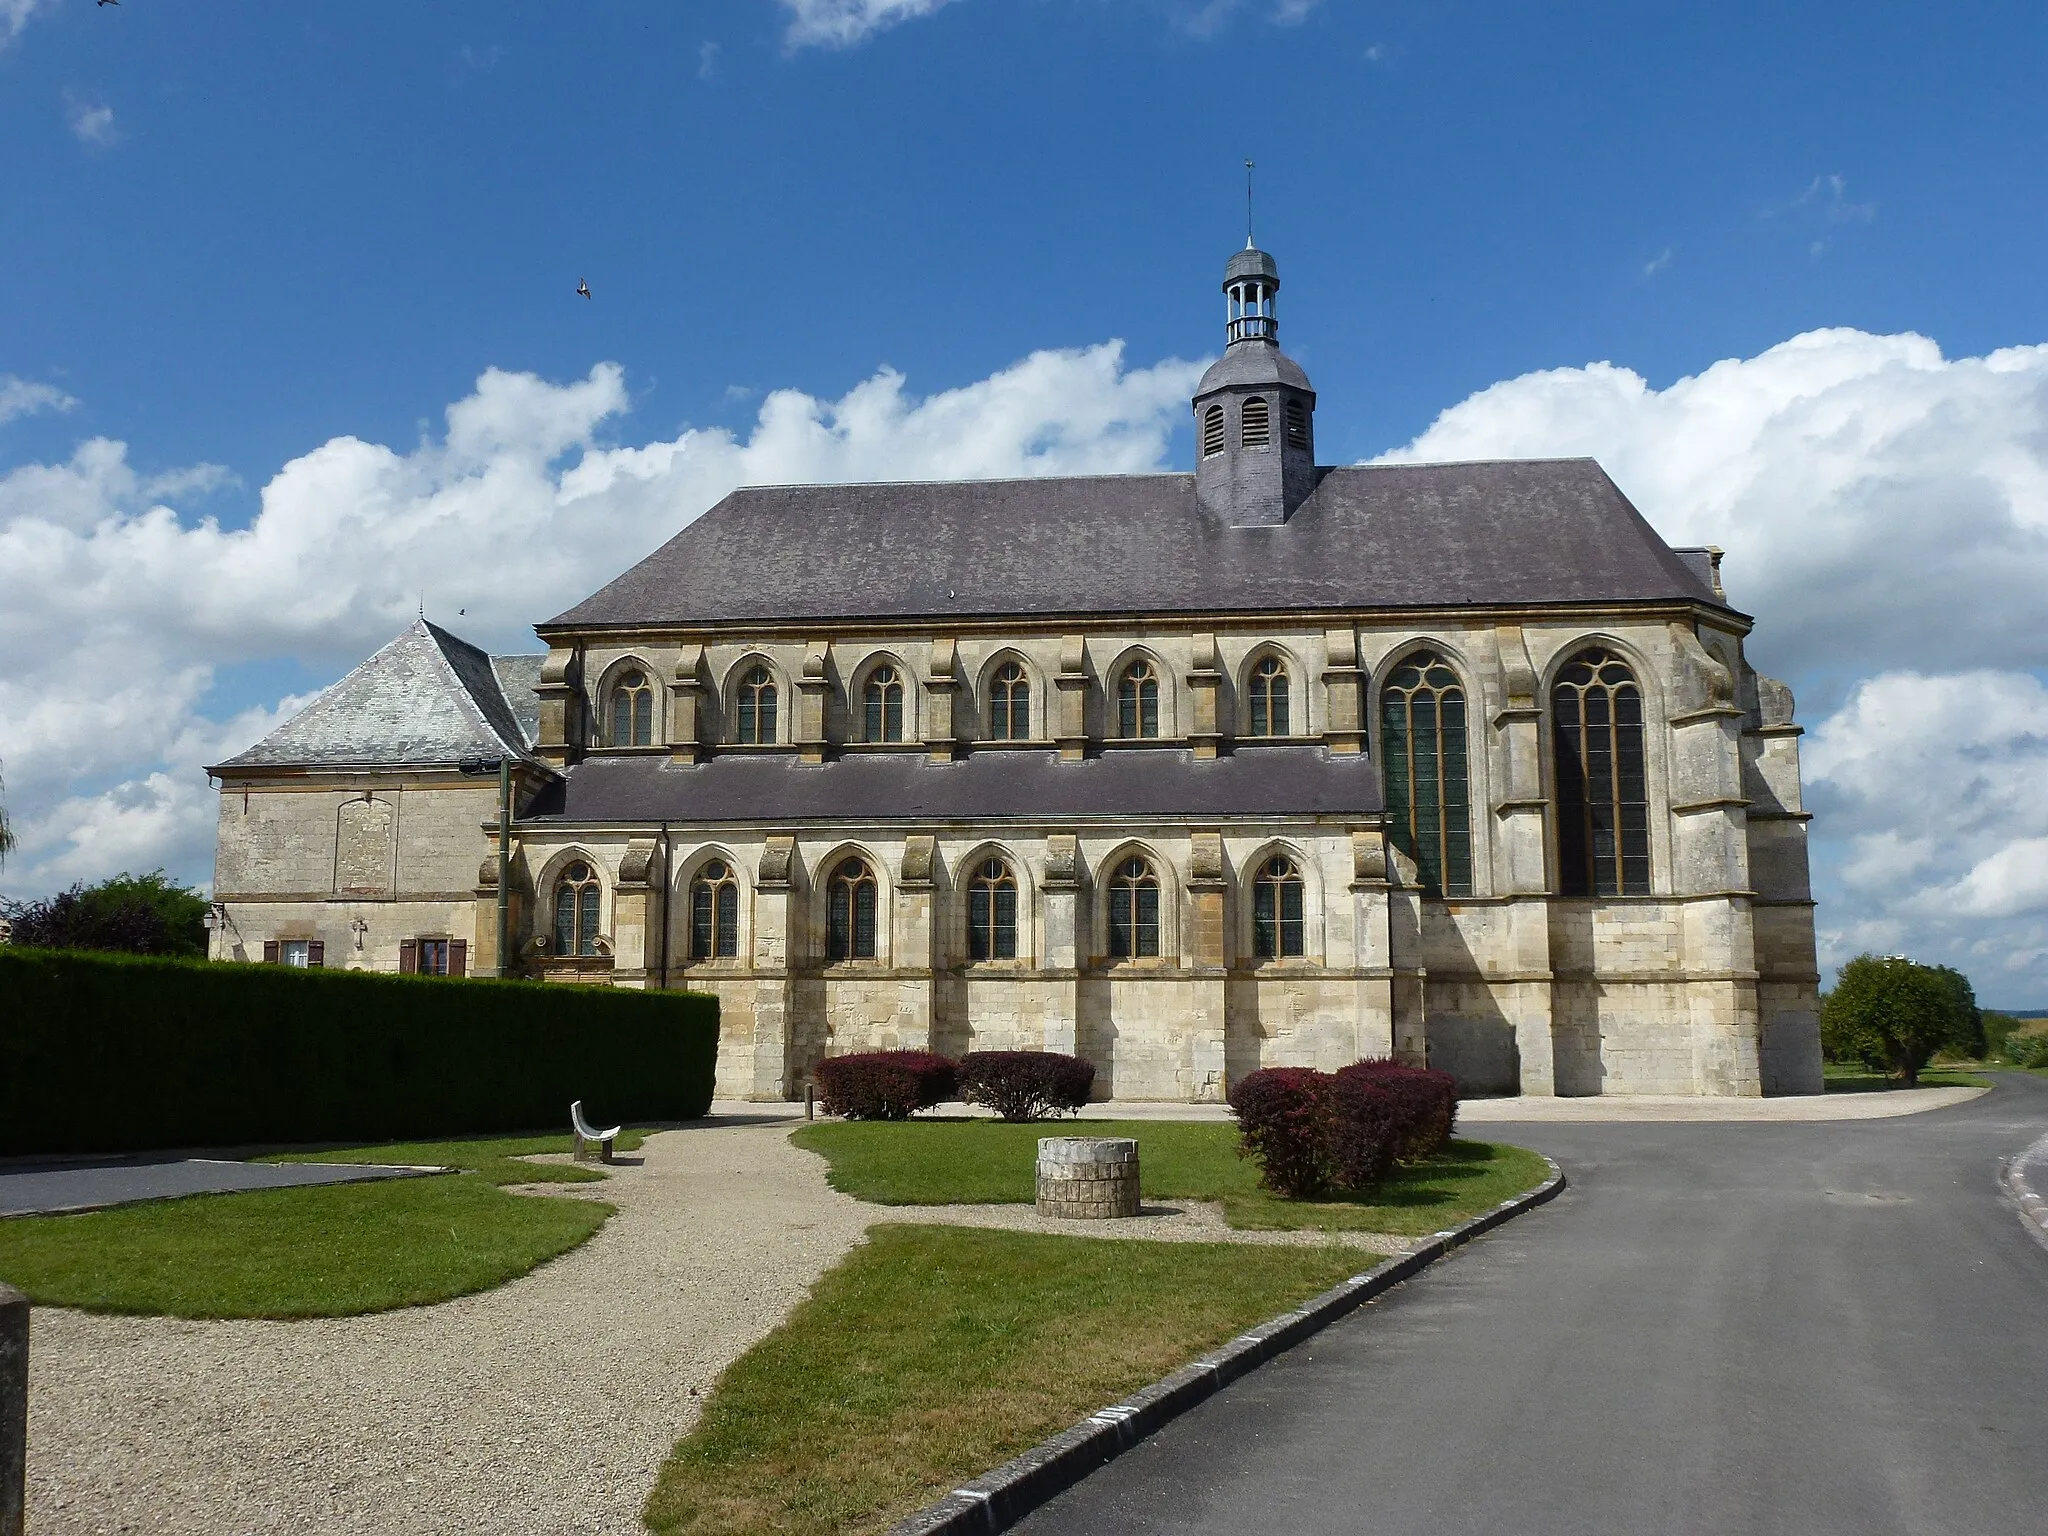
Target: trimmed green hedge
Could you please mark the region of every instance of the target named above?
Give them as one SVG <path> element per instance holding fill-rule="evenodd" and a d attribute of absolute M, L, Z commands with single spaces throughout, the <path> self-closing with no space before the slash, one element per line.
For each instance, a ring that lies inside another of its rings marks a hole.
<path fill-rule="evenodd" d="M 717 1000 L 708 996 L 488 980 L 461 980 L 0 947 L 0 1155 L 442 1137 L 566 1125 L 570 1101 L 580 1099 L 594 1123 L 688 1120 L 705 1114 L 711 1101 L 718 1026 Z"/>

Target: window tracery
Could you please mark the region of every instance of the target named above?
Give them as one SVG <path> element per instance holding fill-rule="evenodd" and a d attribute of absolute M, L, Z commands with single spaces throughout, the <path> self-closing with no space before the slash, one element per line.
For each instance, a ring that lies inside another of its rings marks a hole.
<path fill-rule="evenodd" d="M 1016 878 L 1003 859 L 992 855 L 980 864 L 970 882 L 968 894 L 968 944 L 970 961 L 1013 960 L 1017 954 L 1017 910 L 1018 888 Z"/>
<path fill-rule="evenodd" d="M 876 959 L 877 880 L 866 862 L 858 857 L 849 857 L 836 866 L 828 883 L 828 961 L 836 963 Z"/>
<path fill-rule="evenodd" d="M 647 746 L 653 744 L 653 688 L 646 673 L 634 667 L 620 674 L 611 690 L 609 716 L 611 746 Z"/>
<path fill-rule="evenodd" d="M 739 891 L 733 868 L 722 859 L 713 859 L 700 868 L 691 884 L 690 899 L 691 923 L 690 952 L 692 960 L 729 959 L 738 955 Z"/>
<path fill-rule="evenodd" d="M 1574 658 L 1559 674 L 1551 692 L 1557 797 L 1560 892 L 1567 896 L 1647 895 L 1650 890 L 1647 780 L 1641 691 L 1628 665 L 1610 650 L 1595 647 Z"/>
<path fill-rule="evenodd" d="M 1472 892 L 1466 700 L 1457 676 L 1440 654 L 1424 651 L 1410 656 L 1390 674 L 1381 692 L 1381 750 L 1385 798 L 1395 846 L 1415 862 L 1421 887 L 1444 896 L 1469 896 Z"/>
<path fill-rule="evenodd" d="M 1305 911 L 1305 886 L 1296 863 L 1285 855 L 1276 855 L 1264 861 L 1254 882 L 1254 955 L 1260 959 L 1301 957 L 1304 953 Z"/>
<path fill-rule="evenodd" d="M 864 741 L 900 743 L 904 738 L 904 688 L 900 675 L 892 665 L 884 664 L 876 667 L 868 674 L 863 691 L 864 721 Z"/>
<path fill-rule="evenodd" d="M 1156 958 L 1160 952 L 1160 883 L 1150 863 L 1141 856 L 1132 856 L 1119 864 L 1109 884 L 1109 953 L 1113 959 Z"/>
<path fill-rule="evenodd" d="M 556 880 L 553 897 L 554 937 L 553 952 L 559 956 L 595 956 L 598 952 L 601 887 L 595 871 L 586 861 L 578 860 L 568 865 Z"/>
<path fill-rule="evenodd" d="M 1030 682 L 1022 664 L 1012 661 L 1001 667 L 991 680 L 989 702 L 989 734 L 991 739 L 1002 741 L 1022 741 L 1030 739 Z"/>
<path fill-rule="evenodd" d="M 1125 740 L 1156 739 L 1160 733 L 1158 672 L 1150 661 L 1141 659 L 1130 664 L 1121 675 L 1118 686 L 1117 735 Z"/>
<path fill-rule="evenodd" d="M 771 670 L 765 665 L 755 665 L 744 675 L 739 686 L 737 702 L 737 738 L 742 745 L 773 744 L 777 739 L 778 691 Z"/>
<path fill-rule="evenodd" d="M 1252 737 L 1276 737 L 1290 735 L 1289 679 L 1286 664 L 1277 656 L 1267 655 L 1256 664 L 1250 680 L 1249 721 L 1248 735 Z"/>

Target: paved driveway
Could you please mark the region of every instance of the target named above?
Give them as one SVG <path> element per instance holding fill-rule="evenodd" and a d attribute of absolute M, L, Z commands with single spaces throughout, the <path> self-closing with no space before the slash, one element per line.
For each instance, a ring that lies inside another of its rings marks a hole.
<path fill-rule="evenodd" d="M 1997 1191 L 1996 1164 L 2048 1131 L 2048 1081 L 2013 1075 L 1973 1103 L 1904 1119 L 1821 1125 L 1508 1125 L 1487 1131 L 1544 1150 L 1567 1167 L 1568 1192 L 1225 1391 L 1027 1519 L 1029 1533 L 1254 1532 L 1388 1536 L 1786 1532 L 1793 1536 L 2011 1536 L 2048 1526 L 2048 1258 Z"/>

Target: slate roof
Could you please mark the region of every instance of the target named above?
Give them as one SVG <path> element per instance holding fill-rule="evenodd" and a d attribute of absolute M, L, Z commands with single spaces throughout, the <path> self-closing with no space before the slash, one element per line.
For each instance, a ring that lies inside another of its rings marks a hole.
<path fill-rule="evenodd" d="M 1320 745 L 1239 748 L 1232 755 L 1198 763 L 1187 749 L 1122 749 L 1075 764 L 1048 750 L 985 750 L 951 763 L 935 763 L 918 753 L 850 753 L 827 765 L 805 765 L 789 754 L 726 753 L 696 765 L 675 765 L 658 756 L 594 757 L 572 767 L 521 815 L 522 824 L 643 822 L 722 823 L 912 822 L 958 820 L 1074 821 L 1095 818 L 1157 818 L 1177 821 L 1270 816 L 1377 817 L 1382 805 L 1376 767 L 1363 755 L 1332 756 Z"/>
<path fill-rule="evenodd" d="M 389 767 L 444 766 L 468 757 L 530 756 L 529 749 L 538 734 L 538 699 L 532 693 L 542 656 L 495 658 L 422 618 L 256 745 L 210 770 L 371 765 Z"/>
<path fill-rule="evenodd" d="M 1575 459 L 1321 469 L 1318 487 L 1284 526 L 1232 528 L 1202 512 L 1191 474 L 936 483 L 766 487 L 737 490 L 639 564 L 540 629 L 613 629 L 655 625 L 1119 613 L 1194 613 L 1693 601 L 1725 606 L 1662 540 L 1594 460 Z"/>

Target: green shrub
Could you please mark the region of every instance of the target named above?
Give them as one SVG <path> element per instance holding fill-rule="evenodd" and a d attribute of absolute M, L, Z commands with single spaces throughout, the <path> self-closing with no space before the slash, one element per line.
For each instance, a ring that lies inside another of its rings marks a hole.
<path fill-rule="evenodd" d="M 110 1152 L 181 1147 L 320 1142 L 356 1143 L 530 1129 L 563 1123 L 571 1100 L 582 1099 L 591 1118 L 614 1123 L 689 1119 L 709 1109 L 717 1040 L 717 1000 L 697 995 L 217 963 L 0 947 L 0 1154 Z"/>
<path fill-rule="evenodd" d="M 2048 1033 L 2015 1033 L 2008 1036 L 2005 1045 L 2005 1056 L 2016 1066 L 2027 1069 L 2048 1067 Z"/>

